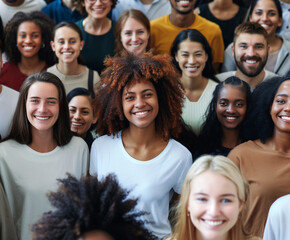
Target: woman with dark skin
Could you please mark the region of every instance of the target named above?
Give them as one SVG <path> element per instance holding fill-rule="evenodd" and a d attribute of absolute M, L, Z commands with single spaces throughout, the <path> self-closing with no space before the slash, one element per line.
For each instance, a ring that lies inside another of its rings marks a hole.
<path fill-rule="evenodd" d="M 91 148 L 90 171 L 91 176 L 96 174 L 100 178 L 112 172 L 116 174 L 121 184 L 126 188 L 132 189 L 131 196 L 139 199 L 137 208 L 150 214 L 142 216 L 149 230 L 160 239 L 171 233 L 169 218 L 169 203 L 175 191 L 178 195 L 185 175 L 192 162 L 192 157 L 190 153 L 184 146 L 172 139 L 177 137 L 181 130 L 181 115 L 183 96 L 183 90 L 177 74 L 168 57 L 164 55 L 153 56 L 147 52 L 142 58 L 124 52 L 124 56 L 106 59 L 107 68 L 101 75 L 101 85 L 97 92 L 95 105 L 98 120 L 97 129 L 101 136 L 95 140 Z"/>
<path fill-rule="evenodd" d="M 44 14 L 40 12 L 33 12 L 29 13 L 17 12 L 4 28 L 5 40 L 5 50 L 8 60 L 4 65 L 0 77 L 0 83 L 17 91 L 19 91 L 22 84 L 27 77 L 28 76 L 34 73 L 40 72 L 44 70 L 48 67 L 53 64 L 53 53 L 50 46 L 50 42 L 52 37 L 52 31 L 54 24 L 52 20 Z"/>
<path fill-rule="evenodd" d="M 247 138 L 252 140 L 239 145 L 231 151 L 228 157 L 235 162 L 250 185 L 250 194 L 246 204 L 246 210 L 242 216 L 246 231 L 254 235 L 262 237 L 269 209 L 272 203 L 278 198 L 289 193 L 290 189 L 290 180 L 289 178 L 290 170 L 290 82 L 289 77 L 282 78 L 277 77 L 270 80 L 263 82 L 257 86 L 252 95 L 252 103 L 249 109 L 249 115 L 245 124 L 244 132 Z"/>
<path fill-rule="evenodd" d="M 234 76 L 233 76 L 218 84 L 213 94 L 213 98 L 210 103 L 205 122 L 203 125 L 201 132 L 196 143 L 196 151 L 193 158 L 195 158 L 203 154 L 211 154 L 218 155 L 216 154 L 227 156 L 231 149 L 244 141 L 243 130 L 243 123 L 246 117 L 250 101 L 250 88 L 247 83 Z"/>
<path fill-rule="evenodd" d="M 144 222 L 136 219 L 145 214 L 135 210 L 138 200 L 128 198 L 129 192 L 121 187 L 115 175 L 109 175 L 99 181 L 97 177 L 83 177 L 80 181 L 70 175 L 67 178 L 59 180 L 60 186 L 57 192 L 49 193 L 48 197 L 55 210 L 45 213 L 41 219 L 33 225 L 32 230 L 34 233 L 34 240 L 75 240 L 79 239 L 86 240 L 92 239 L 115 240 L 156 240 L 156 238 L 144 228 Z"/>

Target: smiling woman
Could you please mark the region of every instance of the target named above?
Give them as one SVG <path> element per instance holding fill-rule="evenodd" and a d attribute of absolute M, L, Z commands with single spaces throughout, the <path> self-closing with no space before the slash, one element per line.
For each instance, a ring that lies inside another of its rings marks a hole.
<path fill-rule="evenodd" d="M 94 106 L 96 110 L 98 119 L 97 128 L 101 136 L 94 141 L 91 151 L 90 168 L 90 175 L 97 175 L 99 179 L 110 173 L 115 173 L 123 187 L 131 189 L 130 197 L 139 199 L 137 209 L 149 213 L 141 217 L 146 223 L 146 228 L 160 239 L 171 233 L 171 229 L 169 221 L 169 203 L 174 192 L 179 194 L 184 177 L 192 161 L 192 156 L 187 149 L 171 138 L 177 137 L 181 129 L 181 114 L 183 95 L 182 87 L 167 56 L 153 56 L 149 52 L 140 57 L 124 52 L 124 56 L 107 59 L 106 63 L 107 67 L 101 77 L 101 84 L 98 90 Z"/>
<path fill-rule="evenodd" d="M 236 147 L 230 152 L 229 157 L 237 164 L 245 178 L 250 182 L 250 192 L 249 197 L 246 203 L 246 210 L 242 217 L 246 231 L 258 236 L 262 237 L 269 209 L 272 203 L 278 198 L 289 193 L 290 189 L 290 180 L 289 178 L 290 170 L 290 82 L 289 77 L 281 78 L 277 77 L 264 82 L 257 86 L 253 93 L 252 100 L 255 104 L 251 104 L 249 111 L 249 115 L 246 121 L 244 130 L 248 138 L 253 140 L 244 143 Z"/>
<path fill-rule="evenodd" d="M 227 239 L 236 240 L 256 239 L 245 234 L 242 227 L 242 223 L 239 218 L 247 198 L 248 186 L 242 175 L 236 165 L 229 159 L 223 156 L 214 156 L 206 155 L 196 160 L 189 170 L 185 178 L 182 188 L 181 197 L 176 209 L 176 223 L 173 234 L 169 239 L 172 240 L 223 240 Z"/>
<path fill-rule="evenodd" d="M 63 178 L 67 172 L 72 174 L 78 178 L 87 173 L 88 163 L 88 149 L 85 143 L 81 138 L 73 137 L 70 127 L 69 119 L 68 106 L 63 85 L 59 79 L 54 75 L 46 72 L 31 75 L 24 82 L 20 92 L 18 104 L 15 113 L 10 134 L 0 144 L 0 182 L 2 182 L 16 226 L 17 234 L 20 240 L 28 240 L 32 238 L 30 227 L 42 213 L 51 209 L 49 202 L 46 197 L 46 192 L 56 190 L 56 183 L 58 178 Z"/>
<path fill-rule="evenodd" d="M 50 47 L 50 43 L 52 30 L 54 24 L 52 20 L 44 14 L 40 12 L 33 12 L 29 13 L 18 12 L 8 23 L 5 28 L 4 34 L 5 38 L 5 50 L 8 60 L 4 65 L 0 77 L 0 83 L 13 89 L 19 91 L 22 84 L 27 77 L 28 76 L 34 73 L 40 72 L 44 70 L 53 63 L 53 54 Z"/>

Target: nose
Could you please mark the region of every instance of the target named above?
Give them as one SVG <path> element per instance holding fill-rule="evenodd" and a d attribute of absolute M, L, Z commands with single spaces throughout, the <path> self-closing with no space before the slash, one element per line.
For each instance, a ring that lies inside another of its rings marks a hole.
<path fill-rule="evenodd" d="M 64 47 L 65 49 L 69 48 L 69 43 L 67 41 L 64 43 Z"/>
<path fill-rule="evenodd" d="M 144 99 L 141 97 L 137 97 L 136 99 L 135 106 L 136 108 L 140 108 L 144 107 L 145 103 Z"/>
<path fill-rule="evenodd" d="M 74 113 L 74 117 L 73 115 L 74 119 L 76 119 L 77 120 L 81 118 L 80 110 L 79 112 L 78 110 Z"/>
<path fill-rule="evenodd" d="M 25 38 L 25 42 L 31 42 L 31 38 L 28 34 Z"/>
<path fill-rule="evenodd" d="M 234 113 L 235 111 L 234 105 L 233 104 L 229 104 L 227 107 L 226 112 L 229 113 Z"/>
<path fill-rule="evenodd" d="M 255 56 L 256 52 L 255 54 L 255 50 L 253 46 L 249 46 L 251 47 L 248 47 L 247 52 L 246 54 L 249 56 Z"/>
<path fill-rule="evenodd" d="M 220 211 L 219 207 L 219 203 L 216 201 L 211 201 L 208 209 L 208 214 L 209 212 L 210 216 L 215 217 L 215 216 L 219 216 Z"/>
<path fill-rule="evenodd" d="M 261 18 L 263 21 L 267 21 L 268 19 L 268 14 L 265 12 L 264 12 L 261 17 Z"/>
<path fill-rule="evenodd" d="M 195 63 L 195 56 L 191 55 L 189 55 L 188 62 L 191 63 Z"/>
<path fill-rule="evenodd" d="M 38 111 L 42 113 L 45 112 L 46 112 L 46 103 L 44 102 L 40 102 L 40 104 L 38 106 Z"/>
<path fill-rule="evenodd" d="M 132 41 L 136 41 L 137 40 L 137 36 L 136 33 L 133 33 L 132 36 Z"/>

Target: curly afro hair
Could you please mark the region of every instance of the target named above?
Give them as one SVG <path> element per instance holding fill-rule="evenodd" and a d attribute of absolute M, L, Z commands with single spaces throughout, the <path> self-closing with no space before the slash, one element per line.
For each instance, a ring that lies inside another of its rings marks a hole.
<path fill-rule="evenodd" d="M 177 137 L 181 130 L 181 116 L 184 97 L 184 91 L 181 83 L 179 79 L 179 74 L 171 63 L 171 58 L 167 55 L 157 55 L 153 56 L 152 53 L 146 53 L 144 57 L 137 57 L 130 53 L 123 51 L 120 57 L 108 58 L 104 61 L 107 68 L 101 73 L 101 83 L 98 88 L 95 101 L 93 105 L 96 109 L 98 120 L 97 130 L 100 135 L 108 134 L 109 135 L 118 133 L 118 131 L 123 130 L 129 127 L 129 122 L 124 116 L 122 104 L 122 98 L 123 90 L 127 85 L 131 85 L 141 81 L 150 81 L 155 88 L 158 97 L 159 111 L 155 121 L 156 131 L 161 135 L 164 140 Z"/>
<path fill-rule="evenodd" d="M 16 64 L 21 61 L 21 54 L 16 46 L 17 46 L 17 32 L 20 24 L 24 22 L 32 22 L 39 26 L 41 30 L 41 34 L 43 43 L 43 47 L 39 50 L 38 54 L 40 60 L 44 60 L 48 65 L 52 65 L 54 63 L 53 58 L 53 52 L 50 45 L 50 41 L 52 40 L 52 31 L 54 26 L 54 22 L 47 16 L 43 13 L 38 11 L 27 13 L 21 12 L 17 12 L 7 24 L 5 27 L 4 32 L 5 41 L 4 50 L 7 56 L 9 62 L 12 62 Z"/>
<path fill-rule="evenodd" d="M 115 176 L 111 174 L 100 181 L 95 177 L 84 177 L 79 180 L 70 175 L 64 179 L 58 180 L 61 184 L 58 191 L 48 195 L 50 201 L 57 210 L 46 212 L 43 216 L 37 223 L 32 226 L 32 230 L 34 233 L 34 240 L 76 240 L 83 236 L 89 232 L 96 231 L 104 232 L 116 240 L 151 240 L 158 239 L 143 227 L 144 222 L 136 219 L 145 213 L 134 211 L 137 203 L 137 199 L 127 199 L 129 192 L 121 188 Z"/>

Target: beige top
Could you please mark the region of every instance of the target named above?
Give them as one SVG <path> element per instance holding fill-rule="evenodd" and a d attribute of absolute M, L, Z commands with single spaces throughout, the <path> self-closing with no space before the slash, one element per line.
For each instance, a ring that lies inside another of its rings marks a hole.
<path fill-rule="evenodd" d="M 242 216 L 245 231 L 255 236 L 262 237 L 267 218 L 268 212 L 271 205 L 277 198 L 290 193 L 290 154 L 274 151 L 266 148 L 265 145 L 260 142 L 260 140 L 249 141 L 238 146 L 231 151 L 228 157 L 235 162 L 250 185 L 250 192 Z"/>

